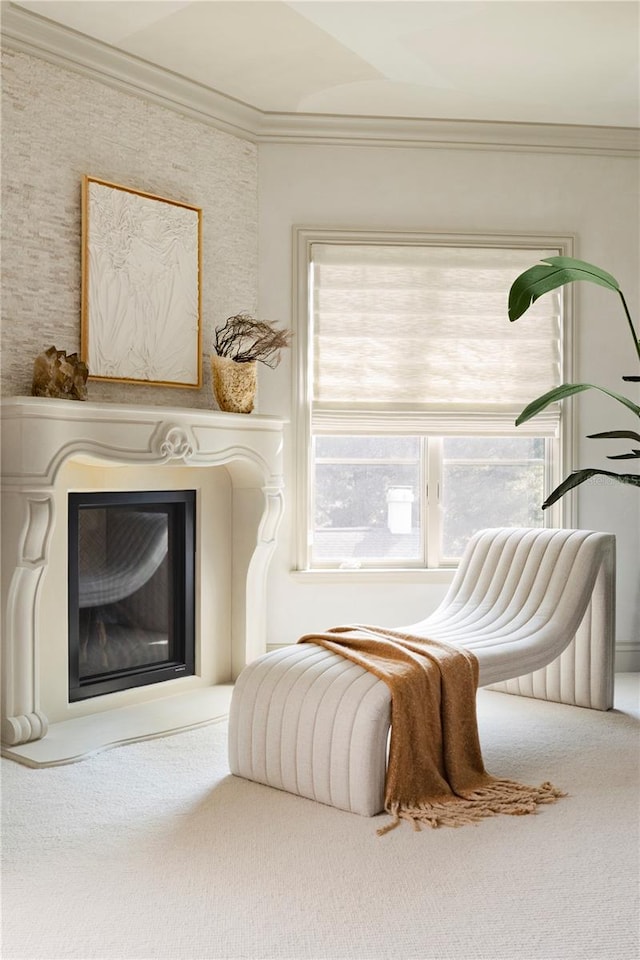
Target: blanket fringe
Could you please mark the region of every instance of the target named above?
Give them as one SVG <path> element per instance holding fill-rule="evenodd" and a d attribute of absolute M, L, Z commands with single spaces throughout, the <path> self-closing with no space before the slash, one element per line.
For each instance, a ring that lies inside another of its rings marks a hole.
<path fill-rule="evenodd" d="M 440 801 L 427 802 L 416 804 L 395 802 L 384 807 L 393 819 L 377 830 L 377 835 L 381 836 L 396 828 L 402 820 L 408 821 L 416 831 L 421 830 L 421 824 L 434 828 L 445 826 L 457 827 L 476 823 L 480 820 L 500 814 L 517 816 L 535 813 L 538 805 L 552 803 L 568 795 L 549 782 L 544 782 L 538 788 L 503 779 L 496 779 L 486 785 L 460 795 L 445 797 Z"/>

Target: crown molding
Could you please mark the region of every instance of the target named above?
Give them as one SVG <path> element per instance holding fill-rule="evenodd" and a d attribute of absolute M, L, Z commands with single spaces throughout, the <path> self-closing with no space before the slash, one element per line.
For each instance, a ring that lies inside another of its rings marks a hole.
<path fill-rule="evenodd" d="M 499 150 L 636 157 L 640 155 L 640 129 L 612 127 L 479 121 L 295 114 L 263 114 L 257 137 L 260 142 L 320 143 L 342 145 L 414 147 L 437 147 L 450 149 Z"/>
<path fill-rule="evenodd" d="M 132 95 L 137 96 L 253 143 L 323 144 L 353 146 L 419 147 L 484 150 L 501 150 L 625 157 L 638 157 L 640 153 L 640 129 L 596 126 L 308 114 L 265 112 L 133 56 L 9 3 L 2 3 L 2 45 L 8 49 L 38 57 Z"/>
<path fill-rule="evenodd" d="M 43 59 L 129 94 L 135 95 L 201 122 L 254 142 L 256 129 L 260 124 L 261 111 L 171 72 L 25 10 L 11 3 L 2 3 L 2 47 Z"/>

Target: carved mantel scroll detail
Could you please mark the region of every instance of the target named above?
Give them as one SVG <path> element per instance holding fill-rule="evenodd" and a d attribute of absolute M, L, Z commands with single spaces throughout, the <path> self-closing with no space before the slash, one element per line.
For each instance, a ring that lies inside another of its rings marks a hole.
<path fill-rule="evenodd" d="M 53 497 L 39 494 L 6 493 L 7 501 L 6 523 L 12 524 L 12 520 L 21 524 L 16 561 L 9 585 L 4 619 L 3 668 L 3 700 L 2 741 L 14 745 L 43 737 L 47 730 L 47 719 L 38 707 L 38 685 L 33 682 L 37 656 L 37 622 L 42 580 L 47 563 L 49 543 L 54 521 Z"/>
<path fill-rule="evenodd" d="M 276 545 L 276 536 L 284 510 L 284 497 L 281 487 L 268 485 L 262 488 L 264 499 L 264 511 L 258 528 L 256 548 L 250 562 L 247 577 L 246 629 L 247 642 L 244 661 L 249 662 L 263 653 L 260 640 L 266 633 L 266 601 L 268 568 Z M 238 674 L 244 665 L 237 657 L 234 672 Z"/>
<path fill-rule="evenodd" d="M 159 455 L 164 461 L 179 460 L 186 461 L 194 455 L 195 445 L 193 440 L 184 428 L 175 424 L 163 423 L 154 437 L 153 444 Z"/>

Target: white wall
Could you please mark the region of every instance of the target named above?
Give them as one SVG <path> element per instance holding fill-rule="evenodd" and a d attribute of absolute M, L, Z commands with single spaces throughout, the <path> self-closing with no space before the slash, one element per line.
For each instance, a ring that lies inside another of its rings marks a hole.
<path fill-rule="evenodd" d="M 638 291 L 638 164 L 635 159 L 489 150 L 266 144 L 259 149 L 259 299 L 261 315 L 292 322 L 292 225 L 456 231 L 575 234 L 575 255 L 608 269 L 619 281 L 639 326 Z M 289 416 L 286 484 L 289 498 L 279 546 L 270 572 L 269 644 L 294 642 L 300 634 L 345 622 L 407 624 L 427 615 L 443 595 L 446 586 L 388 581 L 342 585 L 294 577 L 292 515 L 294 483 L 292 442 L 295 418 L 291 356 L 278 369 L 260 374 L 259 412 Z M 610 485 L 588 483 L 579 492 L 577 526 L 615 532 L 618 546 L 618 668 L 640 670 L 640 491 L 611 481 Z M 577 285 L 577 364 L 574 378 L 622 391 L 621 374 L 636 372 L 630 337 L 618 296 L 592 284 Z M 588 394 L 580 400 L 578 411 L 579 434 L 624 427 L 638 429 L 632 415 L 606 398 Z M 576 465 L 612 468 L 606 442 L 581 439 Z M 628 395 L 638 394 L 634 387 L 626 387 Z"/>

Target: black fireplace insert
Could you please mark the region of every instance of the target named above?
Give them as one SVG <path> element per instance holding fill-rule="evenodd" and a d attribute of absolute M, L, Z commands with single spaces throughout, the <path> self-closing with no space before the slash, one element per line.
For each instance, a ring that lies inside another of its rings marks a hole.
<path fill-rule="evenodd" d="M 71 702 L 193 674 L 195 669 L 195 528 L 196 496 L 194 490 L 69 493 L 68 503 L 69 698 Z"/>

